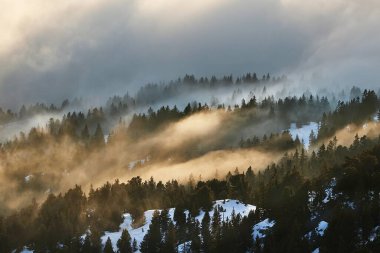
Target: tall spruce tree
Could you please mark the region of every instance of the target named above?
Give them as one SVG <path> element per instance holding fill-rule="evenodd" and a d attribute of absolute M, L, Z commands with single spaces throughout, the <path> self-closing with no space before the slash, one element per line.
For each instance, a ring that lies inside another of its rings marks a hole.
<path fill-rule="evenodd" d="M 176 251 L 176 242 L 177 244 L 176 230 L 174 225 L 173 222 L 170 221 L 168 224 L 167 233 L 166 231 L 165 236 L 161 251 L 167 253 L 175 253 Z"/>
<path fill-rule="evenodd" d="M 114 253 L 113 246 L 112 248 L 112 243 L 110 239 L 110 237 L 108 237 L 106 242 L 105 245 L 103 252 L 106 253 Z"/>
<path fill-rule="evenodd" d="M 211 247 L 212 237 L 210 231 L 210 217 L 208 212 L 205 212 L 204 216 L 201 223 L 201 229 L 202 243 L 201 247 L 202 245 L 203 252 L 205 252 L 206 253 L 211 251 Z"/>
<path fill-rule="evenodd" d="M 133 251 L 132 247 L 131 246 L 131 238 L 129 233 L 127 229 L 124 229 L 120 238 L 117 242 L 118 249 L 118 253 L 132 253 Z"/>
<path fill-rule="evenodd" d="M 144 237 L 142 243 L 141 241 L 140 250 L 143 253 L 158 252 L 162 246 L 162 236 L 160 228 L 160 215 L 158 211 L 155 211 L 153 215 L 149 229 L 147 233 Z"/>

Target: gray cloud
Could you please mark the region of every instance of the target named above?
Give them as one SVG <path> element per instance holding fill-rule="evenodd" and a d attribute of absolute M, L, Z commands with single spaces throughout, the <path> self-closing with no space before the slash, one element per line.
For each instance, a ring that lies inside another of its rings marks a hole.
<path fill-rule="evenodd" d="M 380 3 L 375 0 L 366 0 L 358 2 L 354 0 L 318 0 L 311 3 L 299 0 L 283 0 L 253 1 L 233 0 L 188 1 L 174 0 L 84 1 L 80 3 L 70 0 L 68 4 L 51 4 L 38 1 L 47 11 L 23 6 L 13 6 L 14 11 L 24 10 L 9 32 L 12 43 L 3 46 L 0 55 L 0 105 L 13 106 L 37 101 L 58 102 L 67 97 L 88 95 L 98 99 L 117 92 L 135 91 L 138 85 L 150 81 L 159 81 L 173 79 L 186 73 L 201 75 L 241 74 L 248 71 L 266 72 L 304 77 L 319 84 L 343 84 L 376 87 L 380 80 L 380 36 L 377 30 L 380 22 Z"/>

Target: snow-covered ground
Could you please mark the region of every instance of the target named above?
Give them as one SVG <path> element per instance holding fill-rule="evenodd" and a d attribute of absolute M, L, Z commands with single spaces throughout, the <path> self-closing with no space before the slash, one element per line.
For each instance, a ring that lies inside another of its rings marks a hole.
<path fill-rule="evenodd" d="M 187 242 L 180 244 L 177 246 L 177 252 L 181 252 L 181 253 L 185 252 L 187 253 L 191 253 L 191 241 L 187 241 Z"/>
<path fill-rule="evenodd" d="M 373 228 L 371 232 L 369 237 L 369 241 L 373 242 L 371 241 L 373 241 L 380 236 L 380 226 L 377 226 Z"/>
<path fill-rule="evenodd" d="M 325 190 L 325 198 L 321 201 L 326 204 L 327 203 L 332 199 L 335 199 L 336 197 L 337 196 L 333 193 L 333 189 L 336 185 L 336 180 L 337 179 L 333 178 L 332 179 L 328 186 Z"/>
<path fill-rule="evenodd" d="M 316 232 L 320 235 L 318 236 L 323 236 L 325 231 L 328 227 L 328 223 L 325 221 L 320 221 L 316 229 Z"/>
<path fill-rule="evenodd" d="M 25 247 L 19 252 L 22 253 L 32 253 L 35 251 L 30 250 L 26 247 Z M 12 253 L 16 252 L 16 250 L 13 250 Z"/>
<path fill-rule="evenodd" d="M 31 174 L 26 176 L 25 176 L 24 180 L 26 181 L 24 182 L 29 182 L 34 176 Z"/>
<path fill-rule="evenodd" d="M 275 225 L 275 221 L 272 220 L 272 221 L 267 218 L 267 219 L 264 220 L 254 225 L 253 230 L 252 236 L 255 241 L 258 237 L 260 239 L 265 237 L 266 235 L 266 231 L 271 228 Z"/>
<path fill-rule="evenodd" d="M 117 242 L 121 236 L 123 230 L 127 229 L 131 237 L 132 241 L 136 239 L 138 247 L 140 245 L 149 228 L 153 215 L 156 210 L 149 210 L 144 212 L 145 219 L 145 223 L 142 227 L 135 228 L 132 227 L 132 216 L 128 213 L 124 214 L 124 220 L 120 227 L 119 232 L 105 232 L 105 235 L 101 238 L 103 245 L 104 245 L 108 237 L 110 237 L 114 250 L 117 250 Z M 234 211 L 236 215 L 239 214 L 243 217 L 244 216 L 248 216 L 249 213 L 256 210 L 256 206 L 251 205 L 242 203 L 237 200 L 225 199 L 227 200 L 218 200 L 214 202 L 214 207 L 222 207 L 219 209 L 224 209 L 221 213 L 221 220 L 231 219 L 232 214 Z M 174 223 L 173 218 L 175 209 L 170 207 L 169 212 L 169 216 Z M 201 222 L 204 216 L 205 212 L 201 211 L 199 215 L 195 219 Z M 214 212 L 210 210 L 209 214 L 211 218 Z M 188 213 L 186 210 L 186 214 Z"/>
<path fill-rule="evenodd" d="M 309 147 L 309 139 L 311 131 L 313 131 L 316 136 L 318 132 L 319 124 L 315 122 L 310 122 L 310 123 L 306 125 L 302 125 L 301 127 L 297 128 L 296 123 L 291 123 L 289 130 L 290 135 L 291 135 L 293 140 L 295 140 L 297 136 L 301 142 L 303 141 L 305 149 L 308 149 Z"/>
<path fill-rule="evenodd" d="M 131 170 L 135 168 L 137 164 L 144 165 L 145 163 L 150 161 L 150 157 L 149 154 L 146 158 L 139 160 L 132 161 L 128 164 L 128 168 Z"/>

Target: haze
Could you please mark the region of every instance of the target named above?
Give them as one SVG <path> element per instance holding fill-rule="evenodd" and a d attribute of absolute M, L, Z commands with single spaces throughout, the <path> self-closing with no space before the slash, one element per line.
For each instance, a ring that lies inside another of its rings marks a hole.
<path fill-rule="evenodd" d="M 206 76 L 229 74 L 237 75 L 250 71 L 261 73 L 284 74 L 318 86 L 345 85 L 349 86 L 378 87 L 380 76 L 380 36 L 377 29 L 380 19 L 380 3 L 375 0 L 320 0 L 312 1 L 290 0 L 245 1 L 241 0 L 195 0 L 191 1 L 171 0 L 128 0 L 45 1 L 1 0 L 0 21 L 1 36 L 0 45 L 0 105 L 4 107 L 14 107 L 24 103 L 45 102 L 49 103 L 76 96 L 90 97 L 95 100 L 120 92 L 133 91 L 146 82 L 174 79 L 187 73 Z"/>

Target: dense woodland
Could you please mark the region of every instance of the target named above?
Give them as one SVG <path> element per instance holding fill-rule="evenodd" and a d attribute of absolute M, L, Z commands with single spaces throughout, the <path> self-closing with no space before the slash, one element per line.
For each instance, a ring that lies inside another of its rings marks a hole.
<path fill-rule="evenodd" d="M 125 229 L 117 245 L 119 252 L 178 252 L 178 245 L 190 242 L 192 252 L 310 252 L 316 248 L 323 252 L 380 252 L 380 233 L 373 238 L 373 232 L 380 224 L 380 133 L 369 136 L 356 136 L 350 146 L 339 145 L 335 133 L 349 124 L 359 125 L 372 121 L 375 115 L 380 118 L 379 99 L 374 91 L 351 89 L 350 100 L 337 102 L 337 107 L 325 97 L 307 95 L 274 99 L 270 94 L 260 101 L 253 95 L 248 99 L 234 105 L 219 104 L 212 106 L 205 103 L 191 102 L 182 110 L 174 106 L 165 106 L 155 109 L 151 108 L 145 113 L 134 113 L 128 125 L 121 116 L 132 112 L 138 104 L 149 104 L 155 101 L 142 101 L 139 96 L 160 100 L 146 94 L 150 92 L 155 94 L 174 93 L 183 86 L 207 87 L 250 84 L 261 85 L 279 82 L 286 78 L 271 78 L 268 74 L 259 80 L 256 74 L 248 74 L 235 80 L 229 75 L 220 80 L 189 76 L 169 84 L 144 86 L 133 99 L 130 95 L 110 98 L 105 107 L 96 107 L 84 112 L 75 110 L 67 112 L 70 102 L 66 101 L 59 107 L 38 104 L 34 107 L 22 107 L 19 113 L 0 110 L 1 122 L 8 122 L 16 118 L 29 117 L 40 110 L 47 112 L 64 112 L 62 119 L 51 119 L 45 127 L 34 128 L 1 145 L 0 157 L 4 166 L 4 177 L 16 184 L 15 191 L 19 193 L 46 194 L 47 184 L 50 194 L 42 201 L 29 199 L 28 204 L 19 209 L 0 208 L 0 252 L 9 252 L 27 247 L 35 252 L 113 252 L 110 240 L 103 245 L 100 238 L 105 231 L 117 231 L 123 220 L 122 214 L 131 213 L 135 228 L 144 223 L 144 210 L 159 209 L 154 215 L 148 232 L 139 246 Z M 257 172 L 250 168 L 231 168 L 231 172 L 213 179 L 202 180 L 198 175 L 191 176 L 187 182 L 144 180 L 139 175 L 124 182 L 117 180 L 85 192 L 79 184 L 61 192 L 59 171 L 73 168 L 95 153 L 107 154 L 110 150 L 117 150 L 121 156 L 128 156 L 127 150 L 133 150 L 135 144 L 158 134 L 172 124 L 199 114 L 206 115 L 217 112 L 227 119 L 223 127 L 223 134 L 210 144 L 199 148 L 186 147 L 180 150 L 162 151 L 153 146 L 147 151 L 150 156 L 149 164 L 170 158 L 177 161 L 186 161 L 214 150 L 238 150 L 253 149 L 265 152 L 283 152 L 280 160 Z M 193 219 L 202 211 L 211 211 L 214 200 L 234 199 L 259 207 L 245 218 L 235 214 L 229 221 L 220 221 L 223 210 L 215 209 L 211 217 L 207 214 L 200 223 Z M 293 139 L 288 131 L 283 131 L 292 123 L 304 124 L 311 121 L 320 122 L 318 132 L 310 135 L 311 148 L 307 151 L 299 138 Z M 275 225 L 261 238 L 252 238 L 252 229 L 255 224 L 267 218 L 274 221 Z M 327 221 L 329 225 L 323 236 L 313 233 L 309 234 L 321 220 Z M 68 142 L 72 151 L 70 159 L 58 160 L 65 151 Z M 30 184 L 24 182 L 25 173 L 30 173 L 38 170 Z M 175 208 L 174 223 L 168 217 L 168 208 Z M 119 123 L 108 132 L 110 119 Z M 5 191 L 3 201 L 8 201 L 12 197 Z M 330 198 L 326 202 L 326 190 L 332 191 Z M 13 158 L 36 156 L 33 160 Z M 39 172 L 39 167 L 46 167 L 48 172 Z M 267 122 L 268 127 L 263 127 L 261 122 Z"/>
<path fill-rule="evenodd" d="M 379 207 L 380 139 L 371 140 L 364 136 L 356 139 L 350 147 L 338 146 L 332 139 L 326 148 L 323 144 L 316 152 L 308 154 L 302 149 L 284 155 L 280 162 L 272 165 L 260 172 L 254 173 L 251 168 L 241 172 L 237 170 L 221 179 L 197 181 L 192 178 L 184 185 L 174 180 L 166 182 L 143 181 L 138 176 L 125 183 L 118 182 L 108 183 L 85 194 L 79 185 L 63 194 L 49 196 L 45 202 L 40 205 L 34 203 L 10 216 L 1 218 L 0 242 L 2 252 L 28 245 L 37 252 L 101 252 L 100 234 L 104 231 L 117 230 L 121 221 L 121 214 L 127 212 L 131 213 L 137 226 L 145 209 L 163 209 L 164 211 L 155 214 L 148 233 L 141 246 L 141 252 L 175 252 L 177 243 L 191 241 L 192 252 L 219 252 L 226 249 L 230 252 L 309 252 L 317 245 L 321 247 L 321 252 L 350 252 L 354 249 L 375 252 L 379 250 L 380 235 L 373 242 L 368 239 L 373 228 L 380 224 Z M 245 218 L 237 216 L 227 222 L 220 222 L 217 209 L 213 217 L 205 216 L 201 224 L 196 223 L 193 218 L 202 210 L 210 210 L 213 200 L 226 198 L 238 199 L 246 203 L 254 203 L 260 208 Z M 273 219 L 276 223 L 264 239 L 256 240 L 251 235 L 252 226 L 264 218 Z M 321 218 L 328 221 L 330 225 L 323 237 L 314 236 L 308 240 L 305 236 Z M 325 204 L 325 191 L 332 181 L 336 182 L 332 191 L 338 196 Z M 176 207 L 174 218 L 175 225 L 168 220 L 165 210 L 170 207 Z M 133 243 L 127 233 L 120 245 L 127 243 L 126 252 L 131 252 Z M 81 236 L 86 233 L 88 227 L 92 232 L 82 241 Z M 190 210 L 187 218 L 184 210 Z M 311 192 L 314 197 L 310 200 Z"/>

